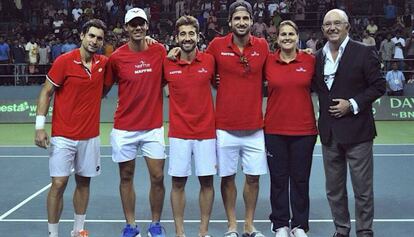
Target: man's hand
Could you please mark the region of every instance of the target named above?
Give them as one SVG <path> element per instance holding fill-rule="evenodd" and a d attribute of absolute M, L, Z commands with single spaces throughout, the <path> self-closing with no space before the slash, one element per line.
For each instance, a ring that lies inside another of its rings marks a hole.
<path fill-rule="evenodd" d="M 168 54 L 167 57 L 168 59 L 172 61 L 176 61 L 181 52 L 181 48 L 180 47 L 176 47 L 172 49 L 171 49 Z"/>
<path fill-rule="evenodd" d="M 37 129 L 35 132 L 35 144 L 40 147 L 46 149 L 49 145 L 49 139 L 48 135 L 45 130 L 46 129 Z"/>
<path fill-rule="evenodd" d="M 313 54 L 313 50 L 310 48 L 305 48 L 307 49 L 303 49 L 299 50 L 307 54 L 312 55 Z"/>
<path fill-rule="evenodd" d="M 145 38 L 145 42 L 149 45 L 151 45 L 157 43 L 158 43 L 158 41 L 154 39 L 149 36 L 146 36 Z"/>
<path fill-rule="evenodd" d="M 329 107 L 329 112 L 331 115 L 332 116 L 336 118 L 340 118 L 344 116 L 352 110 L 350 108 L 351 104 L 348 100 L 342 99 L 332 99 L 333 103 L 338 103 L 335 105 L 333 105 Z"/>

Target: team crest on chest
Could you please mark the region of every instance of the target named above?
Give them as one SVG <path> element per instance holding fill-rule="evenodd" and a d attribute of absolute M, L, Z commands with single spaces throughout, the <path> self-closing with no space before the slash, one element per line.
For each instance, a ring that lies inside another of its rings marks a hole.
<path fill-rule="evenodd" d="M 136 74 L 140 74 L 152 72 L 151 64 L 144 62 L 146 61 L 140 60 L 142 61 L 138 61 L 140 62 L 134 66 L 135 68 L 134 73 Z"/>

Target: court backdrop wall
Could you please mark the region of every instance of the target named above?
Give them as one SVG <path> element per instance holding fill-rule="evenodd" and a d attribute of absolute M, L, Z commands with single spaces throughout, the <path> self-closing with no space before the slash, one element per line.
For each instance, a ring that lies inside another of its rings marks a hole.
<path fill-rule="evenodd" d="M 36 114 L 37 100 L 41 87 L 39 86 L 24 86 L 20 87 L 0 87 L 0 123 L 34 123 Z M 409 96 L 393 97 L 383 96 L 374 102 L 373 107 L 374 118 L 379 121 L 385 121 L 389 120 L 396 121 L 414 121 L 414 96 Z M 117 86 L 114 86 L 108 95 L 102 100 L 101 115 L 101 122 L 106 123 L 113 123 L 113 116 L 117 103 Z M 164 93 L 164 101 L 163 105 L 164 121 L 168 121 L 168 98 Z M 316 118 L 318 115 L 318 105 L 317 98 L 314 94 L 313 100 Z M 51 105 L 47 118 L 49 122 L 54 109 Z M 263 108 L 266 108 L 266 96 L 264 99 Z M 213 89 L 213 96 L 215 97 L 215 92 Z"/>

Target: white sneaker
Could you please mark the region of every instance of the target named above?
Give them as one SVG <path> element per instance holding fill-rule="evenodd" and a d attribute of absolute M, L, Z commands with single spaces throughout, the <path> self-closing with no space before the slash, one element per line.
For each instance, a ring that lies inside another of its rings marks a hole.
<path fill-rule="evenodd" d="M 283 227 L 276 229 L 275 234 L 276 232 L 275 237 L 289 237 L 289 228 L 285 226 L 286 227 Z"/>
<path fill-rule="evenodd" d="M 290 233 L 290 237 L 308 237 L 304 230 L 300 228 L 296 227 L 292 229 Z"/>

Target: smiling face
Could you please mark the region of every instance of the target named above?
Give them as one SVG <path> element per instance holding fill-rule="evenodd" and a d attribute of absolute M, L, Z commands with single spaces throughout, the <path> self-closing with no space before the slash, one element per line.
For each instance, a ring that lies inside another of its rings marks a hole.
<path fill-rule="evenodd" d="M 328 12 L 325 16 L 323 21 L 322 30 L 323 33 L 326 38 L 330 43 L 340 45 L 343 41 L 348 35 L 350 27 L 346 14 L 340 10 L 336 9 Z"/>
<path fill-rule="evenodd" d="M 198 35 L 197 31 L 195 27 L 191 25 L 183 25 L 178 28 L 177 42 L 181 49 L 182 50 L 186 53 L 191 53 L 196 48 L 198 40 Z"/>
<path fill-rule="evenodd" d="M 86 51 L 92 54 L 97 52 L 103 45 L 104 37 L 104 30 L 92 26 L 89 29 L 85 34 L 81 33 L 80 37 L 81 41 L 81 47 Z"/>
<path fill-rule="evenodd" d="M 231 30 L 237 37 L 241 37 L 245 36 L 249 34 L 252 26 L 253 25 L 253 21 L 248 11 L 244 10 L 237 10 L 239 11 L 234 12 L 230 20 L 229 25 L 231 29 Z M 246 9 L 243 7 L 239 7 L 237 8 Z"/>
<path fill-rule="evenodd" d="M 279 28 L 279 33 L 277 36 L 277 44 L 280 46 L 281 50 L 296 50 L 298 41 L 299 39 L 296 29 L 291 26 L 292 25 L 284 25 Z"/>
<path fill-rule="evenodd" d="M 132 41 L 140 41 L 145 39 L 146 33 L 148 29 L 148 24 L 143 18 L 137 17 L 128 22 L 125 26 L 124 29 L 128 32 L 129 36 Z"/>

